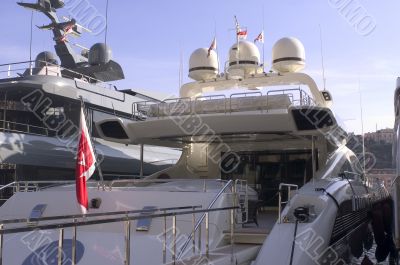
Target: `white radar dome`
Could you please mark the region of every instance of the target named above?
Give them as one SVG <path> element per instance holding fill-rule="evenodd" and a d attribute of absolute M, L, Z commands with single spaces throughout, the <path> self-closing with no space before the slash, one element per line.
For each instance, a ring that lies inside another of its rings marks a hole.
<path fill-rule="evenodd" d="M 273 47 L 272 52 L 272 68 L 277 71 L 282 73 L 289 72 L 298 72 L 305 68 L 305 50 L 303 44 L 296 38 L 290 37 L 286 37 L 277 41 Z"/>
<path fill-rule="evenodd" d="M 191 55 L 189 61 L 189 77 L 197 81 L 201 81 L 210 80 L 216 78 L 218 73 L 218 61 L 217 54 L 213 49 L 209 52 L 207 48 L 199 48 L 194 51 Z"/>
<path fill-rule="evenodd" d="M 241 75 L 249 75 L 256 74 L 260 67 L 260 53 L 258 48 L 253 42 L 247 41 L 241 41 L 235 44 L 230 48 L 229 53 L 229 61 L 228 72 L 232 78 L 236 77 L 233 75 L 238 75 L 237 78 Z"/>

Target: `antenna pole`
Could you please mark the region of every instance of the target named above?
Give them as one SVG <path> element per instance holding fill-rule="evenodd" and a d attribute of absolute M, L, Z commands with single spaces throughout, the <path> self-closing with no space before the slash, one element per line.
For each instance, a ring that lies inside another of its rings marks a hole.
<path fill-rule="evenodd" d="M 263 73 L 265 73 L 265 34 L 264 30 L 265 24 L 264 26 L 265 22 L 265 17 L 264 12 L 265 14 L 264 6 L 263 4 L 262 13 L 262 32 L 263 36 L 261 37 L 263 37 L 262 44 L 262 53 L 263 69 Z"/>
<path fill-rule="evenodd" d="M 29 58 L 29 63 L 30 75 L 32 75 L 32 52 L 33 36 L 33 18 L 34 14 L 32 9 L 31 13 L 30 30 L 30 45 L 29 43 L 30 47 Z"/>
<path fill-rule="evenodd" d="M 218 47 L 218 43 L 216 46 L 217 59 L 218 69 L 218 75 L 220 72 L 220 63 L 219 56 Z M 214 19 L 214 40 L 217 40 L 217 26 L 215 18 Z"/>
<path fill-rule="evenodd" d="M 320 23 L 319 25 L 320 41 L 320 48 L 321 56 L 322 72 L 323 82 L 323 86 L 324 92 L 326 89 L 326 83 L 325 72 L 324 61 L 323 50 L 323 46 L 322 29 Z"/>
<path fill-rule="evenodd" d="M 108 26 L 108 12 L 109 0 L 106 0 L 106 18 L 105 33 L 105 43 L 107 46 L 107 42 Z"/>
<path fill-rule="evenodd" d="M 179 81 L 178 79 L 179 87 L 179 91 L 182 85 L 183 73 L 183 54 L 182 43 L 180 46 L 180 54 L 179 71 Z"/>
<path fill-rule="evenodd" d="M 365 176 L 366 167 L 365 150 L 365 138 L 364 133 L 363 116 L 362 99 L 360 84 L 360 80 L 359 78 L 358 82 L 359 98 L 360 110 L 361 126 L 362 142 L 362 146 L 363 164 L 363 173 Z"/>
<path fill-rule="evenodd" d="M 235 20 L 236 32 L 237 49 L 237 60 L 239 61 L 240 56 L 239 43 L 239 37 L 238 33 L 240 32 L 240 26 L 237 19 L 236 14 L 234 17 Z"/>

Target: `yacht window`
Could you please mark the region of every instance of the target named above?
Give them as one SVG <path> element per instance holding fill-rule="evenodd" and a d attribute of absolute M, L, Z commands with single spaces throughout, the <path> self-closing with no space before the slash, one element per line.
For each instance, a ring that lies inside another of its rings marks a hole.
<path fill-rule="evenodd" d="M 95 125 L 95 123 L 96 123 L 103 120 L 113 118 L 119 118 L 125 121 L 130 121 L 125 117 L 123 117 L 119 115 L 113 113 L 109 113 L 103 112 L 99 110 L 93 110 L 93 109 L 91 110 L 92 114 L 92 127 L 91 125 L 92 131 L 92 136 L 96 138 L 99 138 L 100 136 Z M 126 135 L 126 137 L 125 140 L 127 137 Z"/>

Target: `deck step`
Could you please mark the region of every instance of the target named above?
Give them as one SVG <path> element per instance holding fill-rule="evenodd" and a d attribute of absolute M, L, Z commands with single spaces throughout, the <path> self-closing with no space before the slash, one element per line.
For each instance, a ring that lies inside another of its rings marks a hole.
<path fill-rule="evenodd" d="M 259 245 L 263 244 L 267 237 L 269 233 L 270 232 L 264 229 L 252 228 L 245 229 L 247 228 L 242 228 L 234 231 L 234 235 L 233 239 L 235 244 L 259 244 Z M 230 231 L 224 231 L 224 239 L 229 242 L 230 240 Z"/>

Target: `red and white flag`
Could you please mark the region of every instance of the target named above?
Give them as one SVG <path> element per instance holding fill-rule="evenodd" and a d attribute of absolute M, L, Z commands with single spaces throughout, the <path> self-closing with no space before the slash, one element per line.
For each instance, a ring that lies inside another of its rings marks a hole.
<path fill-rule="evenodd" d="M 208 57 L 210 56 L 211 50 L 216 50 L 217 46 L 216 38 L 215 36 L 208 50 Z"/>
<path fill-rule="evenodd" d="M 76 190 L 77 200 L 83 214 L 87 213 L 88 207 L 88 196 L 86 184 L 86 181 L 91 177 L 95 170 L 95 157 L 88 130 L 83 110 L 81 107 L 80 130 L 80 136 L 76 161 Z"/>
<path fill-rule="evenodd" d="M 254 43 L 258 42 L 257 41 L 261 43 L 264 43 L 264 31 L 263 31 L 254 39 Z"/>
<path fill-rule="evenodd" d="M 237 31 L 237 35 L 238 39 L 246 39 L 247 37 L 247 29 L 238 29 Z"/>

